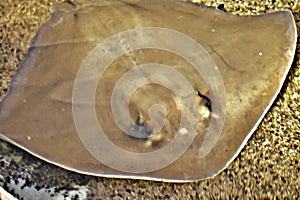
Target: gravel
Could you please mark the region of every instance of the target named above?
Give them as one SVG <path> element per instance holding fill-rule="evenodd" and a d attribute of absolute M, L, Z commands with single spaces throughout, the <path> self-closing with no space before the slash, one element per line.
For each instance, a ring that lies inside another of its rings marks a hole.
<path fill-rule="evenodd" d="M 284 86 L 271 109 L 265 117 L 257 130 L 253 135 L 237 158 L 231 163 L 229 167 L 213 179 L 185 184 L 174 184 L 158 182 L 101 178 L 82 175 L 64 170 L 40 160 L 7 143 L 0 141 L 0 186 L 13 194 L 16 198 L 33 199 L 171 199 L 196 199 L 200 198 L 219 199 L 231 199 L 235 198 L 242 199 L 264 199 L 300 199 L 300 181 L 300 68 L 300 54 L 298 41 L 295 59 Z M 6 93 L 9 82 L 24 59 L 31 42 L 39 28 L 50 16 L 49 7 L 59 0 L 0 0 L 0 95 L 2 96 Z M 195 0 L 195 2 L 215 7 L 224 11 L 240 15 L 255 15 L 289 8 L 293 12 L 299 32 L 300 22 L 300 4 L 296 1 L 289 0 L 263 1 L 256 0 L 252 1 L 219 1 Z"/>

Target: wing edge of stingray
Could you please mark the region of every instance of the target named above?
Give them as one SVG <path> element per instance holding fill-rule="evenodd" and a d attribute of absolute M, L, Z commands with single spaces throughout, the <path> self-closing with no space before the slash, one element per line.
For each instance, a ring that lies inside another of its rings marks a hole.
<path fill-rule="evenodd" d="M 240 153 L 245 146 L 246 144 L 257 129 L 260 124 L 265 116 L 269 111 L 277 98 L 287 77 L 294 60 L 296 50 L 297 46 L 297 36 L 298 38 L 297 27 L 292 13 L 290 10 L 286 10 L 290 15 L 292 23 L 293 23 L 291 27 L 294 34 L 293 39 L 293 44 L 292 48 L 287 50 L 291 50 L 290 58 L 288 60 L 287 67 L 284 72 L 281 78 L 277 88 L 274 94 L 267 105 L 262 113 L 256 121 L 255 123 L 238 148 L 236 152 L 225 164 L 220 170 L 211 176 L 206 178 L 199 179 L 199 180 L 203 180 L 208 178 L 212 178 L 218 175 L 219 174 L 229 166 Z"/>
<path fill-rule="evenodd" d="M 20 144 L 6 136 L 0 132 L 0 139 L 1 139 L 23 150 L 39 159 L 40 159 L 46 162 L 70 171 L 86 175 L 90 175 L 98 177 L 109 178 L 124 178 L 138 180 L 143 180 L 164 182 L 185 183 L 198 181 L 206 179 L 210 179 L 216 176 L 229 166 L 230 163 L 237 157 L 257 128 L 263 119 L 267 112 L 268 112 L 275 101 L 285 81 L 293 62 L 296 49 L 297 34 L 297 30 L 295 20 L 292 20 L 292 28 L 294 33 L 293 40 L 293 47 L 290 49 L 292 53 L 288 60 L 288 64 L 278 85 L 278 87 L 267 106 L 257 120 L 251 130 L 246 136 L 243 140 L 241 144 L 238 148 L 235 154 L 227 161 L 223 167 L 219 169 L 216 173 L 209 175 L 205 177 L 190 179 L 176 179 L 164 178 L 145 176 L 137 174 L 127 175 L 120 175 L 100 173 L 96 173 L 88 171 L 81 170 L 52 161 L 44 157 L 39 155 L 28 148 Z M 3 101 L 9 93 L 10 84 L 7 92 L 0 100 L 0 106 Z M 290 10 L 280 11 L 281 12 L 286 12 L 290 13 L 290 18 L 294 18 Z M 217 10 L 215 10 L 226 15 L 227 13 Z M 18 72 L 22 66 L 24 60 L 17 71 Z M 272 14 L 276 14 L 276 12 L 272 13 L 265 14 L 267 15 Z M 33 45 L 34 43 L 37 38 L 33 39 Z M 258 17 L 265 16 L 263 15 L 258 15 Z M 30 55 L 30 47 L 28 53 Z M 206 8 L 211 9 L 210 6 Z M 236 16 L 234 15 L 228 14 L 232 16 Z M 11 82 L 12 84 L 14 77 Z M 46 23 L 41 26 L 44 26 L 47 22 Z"/>
<path fill-rule="evenodd" d="M 43 161 L 55 166 L 55 167 L 59 167 L 65 170 L 66 170 L 84 175 L 88 175 L 97 177 L 102 178 L 124 179 L 140 180 L 153 181 L 159 182 L 180 183 L 186 183 L 200 181 L 206 179 L 212 178 L 215 176 L 200 178 L 201 179 L 194 178 L 196 179 L 179 179 L 163 178 L 147 176 L 139 175 L 138 174 L 134 175 L 127 175 L 123 174 L 119 175 L 113 174 L 97 173 L 78 169 L 52 161 L 43 157 L 32 151 L 28 148 L 16 142 L 8 137 L 4 135 L 0 132 L 0 139 L 22 150 Z"/>

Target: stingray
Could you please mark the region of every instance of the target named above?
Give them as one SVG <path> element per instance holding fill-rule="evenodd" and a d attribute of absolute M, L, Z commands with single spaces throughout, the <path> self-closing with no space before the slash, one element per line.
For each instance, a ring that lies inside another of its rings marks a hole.
<path fill-rule="evenodd" d="M 0 104 L 0 138 L 5 140 L 48 162 L 72 171 L 95 176 L 184 182 L 204 179 L 213 177 L 228 166 L 239 153 L 253 133 L 276 98 L 291 66 L 296 46 L 296 31 L 294 19 L 290 11 L 283 11 L 257 16 L 240 17 L 210 8 L 174 0 L 103 0 L 99 1 L 75 0 L 57 4 L 51 8 L 52 15 L 49 21 L 42 25 L 17 73 L 12 79 L 8 92 Z"/>

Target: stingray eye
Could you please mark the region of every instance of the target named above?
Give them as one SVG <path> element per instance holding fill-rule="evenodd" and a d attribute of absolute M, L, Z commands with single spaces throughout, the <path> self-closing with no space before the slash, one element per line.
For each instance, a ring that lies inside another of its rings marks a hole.
<path fill-rule="evenodd" d="M 196 93 L 197 96 L 200 97 L 201 101 L 203 101 L 205 106 L 209 109 L 210 112 L 211 110 L 211 100 L 206 96 L 200 93 L 201 92 L 197 90 Z"/>
<path fill-rule="evenodd" d="M 144 121 L 145 121 L 143 117 L 141 115 L 137 117 L 139 118 L 136 119 L 136 125 L 139 126 L 144 126 Z"/>
<path fill-rule="evenodd" d="M 149 120 L 144 119 L 142 115 L 139 115 L 136 120 L 133 131 L 134 131 L 140 135 L 144 138 L 146 138 L 146 140 L 149 136 L 150 137 L 153 132 L 153 128 L 151 126 L 151 121 Z M 130 130 L 132 130 L 131 128 Z"/>

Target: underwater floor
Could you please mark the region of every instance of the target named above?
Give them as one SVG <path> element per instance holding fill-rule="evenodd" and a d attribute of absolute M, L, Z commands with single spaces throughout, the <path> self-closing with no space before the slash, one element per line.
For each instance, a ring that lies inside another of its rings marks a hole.
<path fill-rule="evenodd" d="M 212 179 L 193 183 L 177 184 L 135 180 L 127 180 L 91 177 L 70 172 L 42 161 L 19 149 L 5 142 L 0 141 L 0 185 L 16 197 L 26 199 L 86 199 L 127 199 L 140 198 L 151 199 L 155 198 L 164 199 L 217 198 L 227 199 L 236 198 L 279 198 L 298 199 L 300 188 L 300 121 L 300 63 L 299 44 L 297 44 L 295 59 L 284 85 L 274 104 L 237 158 L 230 164 L 228 168 Z M 32 41 L 38 29 L 50 16 L 49 7 L 59 1 L 55 0 L 34 0 L 30 1 L 20 0 L 2 0 L 0 4 L 0 95 L 4 95 L 12 77 L 23 60 Z M 283 9 L 292 9 L 299 32 L 300 22 L 300 4 L 294 6 L 295 1 L 282 0 L 273 3 L 258 1 L 217 1 L 201 0 L 195 2 L 219 8 L 227 12 L 241 15 L 258 14 Z"/>

